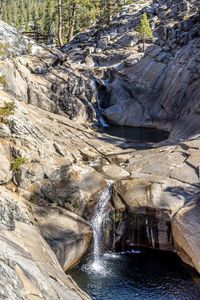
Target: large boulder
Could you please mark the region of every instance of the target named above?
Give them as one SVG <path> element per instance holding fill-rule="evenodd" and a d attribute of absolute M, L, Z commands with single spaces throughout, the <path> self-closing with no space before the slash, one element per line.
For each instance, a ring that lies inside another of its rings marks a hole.
<path fill-rule="evenodd" d="M 6 189 L 1 187 L 0 190 L 1 214 L 0 226 L 1 230 L 0 235 L 0 244 L 1 250 L 0 255 L 1 265 L 0 263 L 1 277 L 1 281 L 0 298 L 5 299 L 27 300 L 40 299 L 58 300 L 59 299 L 88 300 L 91 298 L 80 290 L 74 281 L 70 277 L 65 274 L 57 260 L 56 256 L 48 244 L 42 236 L 41 232 L 37 226 L 30 209 L 23 200 L 10 192 Z"/>
<path fill-rule="evenodd" d="M 52 164 L 49 164 L 50 160 L 41 161 L 40 164 L 36 163 L 26 163 L 14 174 L 14 182 L 19 188 L 20 193 L 28 199 L 40 204 L 55 203 L 81 216 L 83 216 L 88 206 L 92 202 L 94 207 L 96 200 L 96 196 L 103 188 L 107 186 L 107 183 L 103 176 L 92 168 L 83 165 L 81 166 L 75 165 L 71 166 L 70 161 L 63 157 L 59 157 L 52 160 Z"/>
<path fill-rule="evenodd" d="M 74 264 L 78 263 L 87 250 L 89 248 L 92 236 L 92 230 L 88 223 L 82 218 L 66 210 L 59 208 L 42 208 L 33 207 L 39 228 L 41 230 L 42 234 L 55 253 L 60 264 L 64 270 L 71 268 Z"/>
<path fill-rule="evenodd" d="M 200 242 L 200 221 L 199 217 L 200 209 L 200 202 L 199 198 L 196 198 L 180 209 L 174 217 L 172 221 L 172 231 L 175 244 L 175 248 L 178 254 L 182 259 L 186 263 L 190 265 L 194 268 L 200 273 L 200 260 L 199 256 Z M 177 193 L 177 197 L 179 197 L 179 193 Z"/>
<path fill-rule="evenodd" d="M 126 34 L 116 42 L 119 44 L 123 47 L 132 47 L 136 45 L 138 41 L 137 33 L 135 32 L 130 33 Z"/>

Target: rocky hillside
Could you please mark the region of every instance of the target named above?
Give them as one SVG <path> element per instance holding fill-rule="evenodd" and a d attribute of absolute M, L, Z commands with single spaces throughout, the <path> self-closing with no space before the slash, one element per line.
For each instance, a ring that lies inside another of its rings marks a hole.
<path fill-rule="evenodd" d="M 115 225 L 116 247 L 120 247 L 123 241 L 127 247 L 133 242 L 134 221 L 135 217 L 140 218 L 142 237 L 138 244 L 152 248 L 176 251 L 184 261 L 200 272 L 199 174 L 200 156 L 200 147 L 198 114 L 199 86 L 199 60 L 200 50 L 198 3 L 194 1 L 159 1 L 140 3 L 125 7 L 124 14 L 112 22 L 112 28 L 99 31 L 93 30 L 79 34 L 71 43 L 65 46 L 62 53 L 53 47 L 40 46 L 20 35 L 15 29 L 0 21 L 0 80 L 1 84 L 0 95 L 0 157 L 1 167 L 0 171 L 1 229 L 1 249 L 0 253 L 2 274 L 0 297 L 7 299 L 90 299 L 63 271 L 67 269 L 79 261 L 90 245 L 92 232 L 86 220 L 90 217 L 101 192 L 107 185 L 107 179 L 114 180 L 112 198 L 110 204 L 111 212 L 115 210 Z M 170 139 L 158 144 L 149 143 L 141 145 L 94 131 L 92 126 L 97 124 L 97 99 L 103 109 L 103 113 L 109 121 L 116 124 L 137 125 L 161 128 L 170 132 Z M 148 13 L 154 33 L 154 40 L 146 42 L 146 53 L 141 53 L 141 45 L 135 33 L 135 28 L 143 11 Z M 11 112 L 7 113 L 6 109 L 11 102 Z M 151 238 L 148 232 L 152 232 Z"/>
<path fill-rule="evenodd" d="M 168 1 L 160 0 L 156 1 L 138 1 L 124 8 L 124 13 L 114 20 L 110 29 L 94 31 L 95 29 L 78 35 L 75 40 L 65 46 L 63 50 L 68 55 L 71 66 L 91 76 L 96 83 L 102 101 L 101 106 L 106 110 L 102 113 L 110 123 L 131 126 L 156 127 L 170 132 L 172 137 L 185 137 L 199 131 L 199 105 L 198 101 L 200 97 L 199 82 L 200 58 L 200 28 L 199 1 L 172 0 Z M 149 19 L 153 33 L 153 40 L 146 41 L 146 52 L 142 53 L 142 46 L 137 35 L 136 26 L 140 24 L 140 18 L 145 11 Z"/>

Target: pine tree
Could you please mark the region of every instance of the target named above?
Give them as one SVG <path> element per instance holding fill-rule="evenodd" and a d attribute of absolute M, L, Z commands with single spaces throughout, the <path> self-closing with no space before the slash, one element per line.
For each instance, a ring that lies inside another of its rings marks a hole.
<path fill-rule="evenodd" d="M 143 16 L 140 21 L 141 21 L 141 25 L 136 28 L 136 30 L 138 33 L 139 38 L 142 39 L 143 43 L 143 53 L 145 50 L 145 43 L 146 39 L 151 38 L 153 38 L 153 36 L 149 22 L 148 18 L 147 17 L 146 13 L 144 13 Z"/>
<path fill-rule="evenodd" d="M 7 16 L 7 12 L 6 5 L 3 5 L 2 8 L 2 13 L 1 17 L 4 22 L 7 22 L 8 20 Z"/>
<path fill-rule="evenodd" d="M 32 31 L 37 31 L 43 33 L 48 34 L 52 24 L 55 24 L 57 30 L 56 34 L 57 34 L 60 45 L 62 45 L 62 38 L 64 42 L 69 41 L 79 32 L 87 28 L 90 28 L 95 22 L 99 26 L 109 25 L 113 18 L 120 12 L 122 5 L 135 1 L 133 0 L 0 0 L 0 7 L 1 19 L 16 27 L 21 30 Z"/>
<path fill-rule="evenodd" d="M 32 11 L 31 19 L 33 23 L 33 31 L 37 31 L 40 32 L 41 26 L 40 28 L 40 24 L 39 20 L 40 22 L 39 13 L 39 7 L 38 7 L 36 2 L 33 2 Z"/>
<path fill-rule="evenodd" d="M 58 0 L 58 41 L 61 48 L 63 46 L 62 35 L 63 22 L 62 21 L 62 4 L 61 0 Z"/>
<path fill-rule="evenodd" d="M 54 1 L 52 0 L 47 0 L 46 3 L 45 7 L 44 20 L 44 25 L 43 29 L 45 33 L 49 33 L 50 27 L 53 21 L 53 17 L 54 5 Z"/>
<path fill-rule="evenodd" d="M 22 28 L 26 26 L 23 25 L 26 25 L 27 18 L 26 13 L 24 2 L 23 0 L 19 0 L 18 9 L 19 23 L 20 29 L 24 29 Z"/>
<path fill-rule="evenodd" d="M 122 5 L 122 1 L 120 0 L 99 0 L 99 6 L 98 4 L 99 10 L 99 15 L 98 17 L 100 26 L 101 25 L 105 25 L 109 26 L 112 20 L 121 10 Z"/>
<path fill-rule="evenodd" d="M 11 5 L 10 4 L 6 6 L 8 7 L 6 8 L 7 12 L 7 23 L 10 25 L 12 25 L 12 21 L 11 10 Z"/>
<path fill-rule="evenodd" d="M 11 0 L 11 8 L 12 24 L 13 26 L 18 27 L 18 19 L 17 6 L 15 0 Z"/>
<path fill-rule="evenodd" d="M 26 21 L 27 19 L 25 26 L 25 30 L 28 31 L 30 30 L 31 13 L 31 4 L 30 0 L 27 0 L 25 4 L 26 10 Z"/>

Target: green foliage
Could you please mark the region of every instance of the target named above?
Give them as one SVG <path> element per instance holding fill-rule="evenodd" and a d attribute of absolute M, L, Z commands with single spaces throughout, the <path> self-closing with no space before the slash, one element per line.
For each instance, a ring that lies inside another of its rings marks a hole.
<path fill-rule="evenodd" d="M 31 54 L 32 48 L 33 45 L 30 43 L 28 45 L 28 54 Z"/>
<path fill-rule="evenodd" d="M 7 54 L 8 46 L 8 45 L 1 43 L 0 44 L 0 55 L 6 55 Z"/>
<path fill-rule="evenodd" d="M 73 204 L 73 206 L 75 209 L 78 208 L 78 202 L 76 200 Z"/>
<path fill-rule="evenodd" d="M 14 102 L 4 102 L 4 107 L 1 107 L 0 110 L 0 122 L 8 124 L 6 123 L 9 123 L 9 120 L 7 118 L 12 115 L 14 114 L 14 109 L 15 111 L 16 106 Z"/>
<path fill-rule="evenodd" d="M 2 87 L 6 87 L 7 85 L 7 83 L 4 76 L 2 74 L 0 77 L 0 84 L 4 86 Z"/>
<path fill-rule="evenodd" d="M 63 37 L 65 42 L 69 39 L 69 35 L 73 30 L 73 35 L 87 28 L 89 28 L 96 23 L 100 26 L 108 26 L 113 18 L 121 11 L 122 5 L 134 2 L 134 0 L 62 0 Z M 1 19 L 13 26 L 21 30 L 28 31 L 37 31 L 45 34 L 49 34 L 52 23 L 54 23 L 57 29 L 58 22 L 58 18 L 57 14 L 58 10 L 58 0 L 0 0 L 0 7 Z M 75 8 L 75 14 L 73 14 L 73 8 Z"/>
<path fill-rule="evenodd" d="M 16 158 L 12 164 L 12 169 L 13 171 L 18 170 L 20 169 L 21 165 L 28 162 L 28 159 L 24 157 L 19 157 L 17 158 Z"/>
<path fill-rule="evenodd" d="M 153 38 L 153 36 L 149 22 L 149 19 L 148 21 L 147 16 L 145 12 L 143 15 L 143 16 L 140 21 L 141 21 L 141 25 L 136 28 L 136 30 L 138 33 L 139 38 L 142 39 L 143 43 L 143 50 L 144 52 L 144 48 L 145 40 L 149 38 Z"/>
<path fill-rule="evenodd" d="M 113 17 L 115 17 L 121 10 L 122 5 L 122 1 L 110 0 L 99 0 L 99 16 L 98 14 L 99 25 L 109 25 Z"/>
<path fill-rule="evenodd" d="M 123 220 L 123 214 L 124 213 L 115 211 L 113 212 L 112 212 L 110 216 L 111 220 L 115 223 L 118 223 Z"/>

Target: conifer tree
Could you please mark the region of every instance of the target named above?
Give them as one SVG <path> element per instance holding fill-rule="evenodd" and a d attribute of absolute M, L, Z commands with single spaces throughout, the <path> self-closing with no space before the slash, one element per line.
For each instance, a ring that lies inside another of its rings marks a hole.
<path fill-rule="evenodd" d="M 99 14 L 98 18 L 99 18 L 100 25 L 110 25 L 111 21 L 121 10 L 122 5 L 122 1 L 120 0 L 99 0 Z"/>
<path fill-rule="evenodd" d="M 62 4 L 61 0 L 58 0 L 58 41 L 61 48 L 63 46 L 62 35 L 62 30 L 63 26 L 62 19 Z"/>
<path fill-rule="evenodd" d="M 18 8 L 19 22 L 20 29 L 22 29 L 23 28 L 23 24 L 24 26 L 25 27 L 27 19 L 26 18 L 26 12 L 24 2 L 23 0 L 19 0 Z"/>
<path fill-rule="evenodd" d="M 39 13 L 39 8 L 36 3 L 37 2 L 33 2 L 32 11 L 31 20 L 32 18 L 33 26 L 33 31 L 39 31 L 40 33 L 41 26 L 40 28 L 40 24 L 39 20 L 40 22 Z"/>
<path fill-rule="evenodd" d="M 12 25 L 16 27 L 18 26 L 18 21 L 17 6 L 15 0 L 11 0 L 11 11 Z"/>
<path fill-rule="evenodd" d="M 2 8 L 2 16 L 1 17 L 3 21 L 8 22 L 7 13 L 6 5 L 3 5 Z"/>
<path fill-rule="evenodd" d="M 26 31 L 29 31 L 30 27 L 31 15 L 31 4 L 30 0 L 27 0 L 25 4 L 26 10 L 26 17 L 27 23 L 26 21 L 25 27 Z"/>
<path fill-rule="evenodd" d="M 48 34 L 50 29 L 50 27 L 53 21 L 54 4 L 54 1 L 52 0 L 47 0 L 46 3 L 44 15 L 44 21 L 43 28 L 44 32 Z"/>
<path fill-rule="evenodd" d="M 146 39 L 151 38 L 153 38 L 153 36 L 149 22 L 148 18 L 147 17 L 146 13 L 144 13 L 140 21 L 141 21 L 140 27 L 139 25 L 136 29 L 136 30 L 138 33 L 139 38 L 142 39 L 143 43 L 143 53 L 145 50 L 145 43 Z"/>
<path fill-rule="evenodd" d="M 21 30 L 32 31 L 37 31 L 43 33 L 48 34 L 52 24 L 55 24 L 57 30 L 56 34 L 60 45 L 63 45 L 62 38 L 64 42 L 69 41 L 79 32 L 87 28 L 89 28 L 96 23 L 99 26 L 109 25 L 112 20 L 117 14 L 121 10 L 121 6 L 135 0 L 0 0 L 0 18 L 5 21 Z"/>

